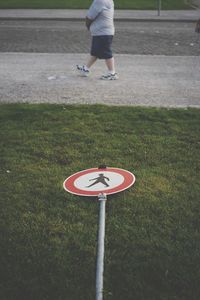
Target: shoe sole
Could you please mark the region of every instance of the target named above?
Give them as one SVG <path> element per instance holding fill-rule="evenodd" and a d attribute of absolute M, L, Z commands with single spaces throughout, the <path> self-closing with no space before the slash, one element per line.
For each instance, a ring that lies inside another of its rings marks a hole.
<path fill-rule="evenodd" d="M 102 80 L 109 81 L 118 80 L 118 78 L 101 78 L 103 77 L 99 78 Z"/>

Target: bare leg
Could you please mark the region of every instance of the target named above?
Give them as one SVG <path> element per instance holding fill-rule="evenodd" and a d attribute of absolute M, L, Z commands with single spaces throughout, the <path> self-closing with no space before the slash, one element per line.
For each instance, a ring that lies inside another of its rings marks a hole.
<path fill-rule="evenodd" d="M 114 74 L 115 72 L 115 66 L 114 57 L 113 57 L 109 59 L 106 59 L 105 61 L 106 65 L 110 73 Z"/>
<path fill-rule="evenodd" d="M 97 58 L 98 57 L 92 56 L 90 56 L 87 62 L 86 66 L 88 69 L 96 62 Z"/>

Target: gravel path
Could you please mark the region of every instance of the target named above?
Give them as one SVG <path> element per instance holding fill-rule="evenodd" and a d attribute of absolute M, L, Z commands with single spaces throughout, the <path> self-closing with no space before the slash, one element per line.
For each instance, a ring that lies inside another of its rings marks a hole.
<path fill-rule="evenodd" d="M 0 53 L 0 102 L 19 102 L 38 103 L 42 102 L 49 103 L 89 103 L 87 104 L 99 103 L 113 105 L 137 105 L 165 107 L 200 107 L 200 58 L 196 56 L 163 56 L 133 55 L 119 54 L 115 56 L 120 79 L 116 81 L 106 82 L 99 79 L 105 69 L 104 63 L 100 61 L 97 62 L 90 77 L 86 78 L 79 77 L 75 71 L 75 64 L 86 61 L 87 54 L 53 54 L 45 53 L 41 54 L 29 53 Z"/>
<path fill-rule="evenodd" d="M 85 29 L 83 21 L 45 20 L 4 20 L 0 19 L 0 103 L 18 102 L 39 103 L 100 103 L 112 105 L 137 105 L 165 107 L 200 107 L 200 35 L 194 32 L 195 22 L 160 22 L 116 21 L 116 34 L 113 45 L 115 54 L 117 70 L 120 80 L 112 82 L 105 82 L 98 79 L 106 71 L 103 61 L 98 61 L 94 67 L 90 78 L 80 78 L 75 71 L 75 65 L 86 61 L 90 45 L 90 35 Z"/>

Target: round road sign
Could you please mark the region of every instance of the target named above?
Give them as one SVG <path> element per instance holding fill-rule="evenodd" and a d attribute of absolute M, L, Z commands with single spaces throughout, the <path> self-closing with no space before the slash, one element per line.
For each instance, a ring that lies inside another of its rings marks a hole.
<path fill-rule="evenodd" d="M 128 188 L 134 184 L 135 180 L 135 176 L 130 172 L 122 169 L 116 168 L 110 168 L 94 168 L 81 171 L 72 175 L 65 180 L 63 184 L 65 190 L 73 194 L 84 196 L 97 196 L 101 193 L 104 193 L 108 195 L 120 192 Z"/>

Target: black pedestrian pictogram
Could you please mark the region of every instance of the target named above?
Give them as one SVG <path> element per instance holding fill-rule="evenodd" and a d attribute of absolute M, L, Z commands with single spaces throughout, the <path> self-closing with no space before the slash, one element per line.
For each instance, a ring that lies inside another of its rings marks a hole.
<path fill-rule="evenodd" d="M 94 181 L 94 180 L 96 181 L 91 184 L 92 185 L 87 186 L 88 188 L 97 184 L 100 183 L 104 184 L 106 187 L 109 187 L 108 182 L 107 184 L 106 180 L 109 181 L 111 180 L 107 177 L 106 178 L 102 172 L 100 175 L 99 173 L 99 177 L 92 179 L 88 180 L 90 181 Z"/>

